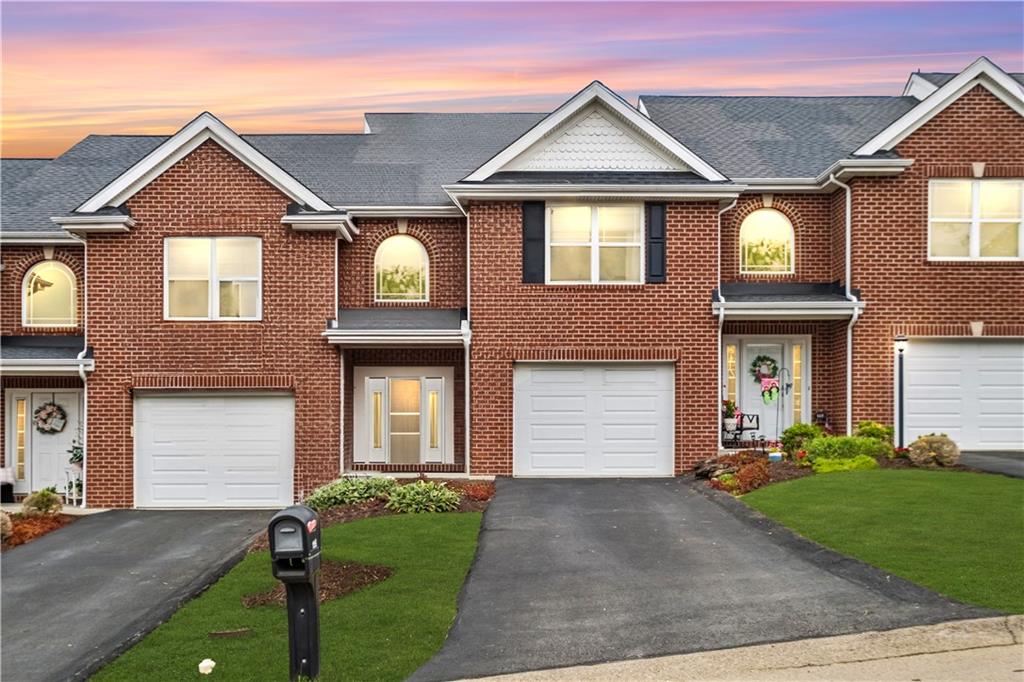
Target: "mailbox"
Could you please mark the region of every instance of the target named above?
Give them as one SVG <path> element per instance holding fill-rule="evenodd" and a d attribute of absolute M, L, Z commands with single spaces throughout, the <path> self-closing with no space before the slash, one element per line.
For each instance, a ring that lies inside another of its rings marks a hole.
<path fill-rule="evenodd" d="M 319 674 L 319 575 L 321 548 L 321 532 L 318 514 L 304 505 L 295 505 L 279 512 L 272 517 L 268 527 L 268 535 L 273 576 L 285 584 L 288 616 L 290 677 L 293 682 L 299 679 L 316 679 Z"/>
<path fill-rule="evenodd" d="M 321 542 L 321 532 L 318 515 L 311 509 L 302 505 L 296 505 L 278 512 L 270 521 L 268 532 L 273 576 L 283 582 L 309 582 L 320 566 Z"/>

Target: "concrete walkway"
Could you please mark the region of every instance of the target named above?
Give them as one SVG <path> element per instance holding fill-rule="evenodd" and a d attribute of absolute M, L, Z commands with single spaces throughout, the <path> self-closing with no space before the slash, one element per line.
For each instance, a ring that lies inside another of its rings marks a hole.
<path fill-rule="evenodd" d="M 273 511 L 139 511 L 121 510 L 86 516 L 42 538 L 4 552 L 2 560 L 2 663 L 0 675 L 4 681 L 23 682 L 83 679 L 176 611 L 182 603 L 212 583 L 240 559 L 251 536 L 264 529 Z"/>
<path fill-rule="evenodd" d="M 701 653 L 522 673 L 481 679 L 505 682 L 587 682 L 687 680 L 729 681 L 854 680 L 894 681 L 923 680 L 929 681 L 1020 682 L 1024 679 L 1024 616 L 1011 616 L 953 622 L 895 630 L 738 648 Z"/>
<path fill-rule="evenodd" d="M 961 464 L 992 473 L 997 473 L 1013 477 L 1024 478 L 1024 452 L 1007 452 L 961 452 Z"/>
<path fill-rule="evenodd" d="M 582 480 L 504 479 L 484 518 L 477 557 L 461 594 L 458 615 L 442 650 L 412 676 L 417 681 L 447 680 L 601 662 L 696 652 L 765 643 L 897 628 L 996 615 L 990 610 L 967 606 L 803 539 L 728 496 L 681 479 Z"/>

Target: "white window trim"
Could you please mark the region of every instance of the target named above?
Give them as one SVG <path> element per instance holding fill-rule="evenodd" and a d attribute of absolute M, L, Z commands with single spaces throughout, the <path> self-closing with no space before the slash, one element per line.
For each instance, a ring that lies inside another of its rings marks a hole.
<path fill-rule="evenodd" d="M 545 207 L 545 284 L 558 286 L 565 285 L 621 285 L 632 286 L 646 284 L 646 212 L 642 204 L 628 203 L 572 203 L 548 203 Z M 640 218 L 640 242 L 613 242 L 603 243 L 599 241 L 599 207 L 624 207 L 639 208 Z M 589 242 L 562 242 L 551 244 L 551 222 L 552 208 L 585 207 L 591 209 L 591 237 Z M 590 248 L 591 266 L 591 280 L 552 280 L 550 271 L 551 267 L 551 246 L 586 246 Z M 600 280 L 600 248 L 616 248 L 639 247 L 639 279 L 634 281 L 624 280 Z"/>
<path fill-rule="evenodd" d="M 796 241 L 795 226 L 790 218 L 779 210 L 765 206 L 757 209 L 748 214 L 740 224 L 738 232 L 738 256 L 739 274 L 745 276 L 770 276 L 795 274 L 796 248 Z M 744 266 L 743 224 L 751 217 L 757 213 L 764 210 L 775 211 L 784 217 L 790 226 L 790 253 L 789 266 L 787 270 L 747 270 Z"/>
<path fill-rule="evenodd" d="M 78 324 L 78 311 L 77 307 L 78 289 L 78 282 L 74 271 L 64 263 L 53 259 L 47 259 L 33 264 L 26 272 L 21 283 L 21 303 L 22 315 L 21 322 L 23 328 L 76 328 Z M 34 271 L 43 265 L 55 265 L 69 277 L 71 284 L 71 323 L 53 323 L 29 322 L 29 298 L 27 290 L 28 281 Z"/>
<path fill-rule="evenodd" d="M 388 237 L 381 242 L 374 251 L 373 274 L 374 303 L 394 303 L 398 302 L 413 303 L 428 303 L 430 300 L 430 257 L 425 245 L 421 240 L 406 233 L 399 233 Z M 423 276 L 424 289 L 423 298 L 381 298 L 378 289 L 378 275 L 377 271 L 379 260 L 380 249 L 386 242 L 396 236 L 407 236 L 415 240 L 419 245 L 422 250 L 424 259 Z"/>
<path fill-rule="evenodd" d="M 417 379 L 421 381 L 421 391 L 427 392 L 427 379 L 442 379 L 441 397 L 443 414 L 442 433 L 442 458 L 440 462 L 425 460 L 429 446 L 429 433 L 421 433 L 421 464 L 454 464 L 454 366 L 355 366 L 353 370 L 353 463 L 358 464 L 390 464 L 388 456 L 383 460 L 370 457 L 370 416 L 367 405 L 369 394 L 366 389 L 368 379 Z M 384 450 L 387 451 L 387 431 L 383 433 Z M 421 404 L 421 415 L 427 408 L 424 400 Z M 384 409 L 388 409 L 386 395 Z"/>
<path fill-rule="evenodd" d="M 262 269 L 263 241 L 261 237 L 240 235 L 242 236 L 188 236 L 164 238 L 163 273 L 163 312 L 165 321 L 212 321 L 233 322 L 262 321 L 263 285 Z M 210 268 L 208 277 L 175 278 L 176 281 L 208 281 L 208 316 L 192 317 L 171 316 L 169 309 L 169 285 L 170 281 L 168 265 L 169 243 L 175 239 L 202 239 L 210 242 Z M 222 279 L 217 274 L 217 241 L 228 239 L 256 239 L 259 245 L 257 252 L 257 276 L 236 276 Z M 257 283 L 257 315 L 250 317 L 220 317 L 219 285 L 222 281 L 253 281 Z"/>
<path fill-rule="evenodd" d="M 1013 262 L 1024 261 L 1024 180 L 1012 178 L 994 178 L 976 179 L 954 178 L 936 178 L 929 180 L 927 202 L 927 260 L 934 262 Z M 980 219 L 980 185 L 985 182 L 1016 182 L 1021 185 L 1021 202 L 1018 219 Z M 934 186 L 945 183 L 961 183 L 968 182 L 971 186 L 972 214 L 970 218 L 954 218 L 946 219 L 932 216 L 931 210 Z M 1018 223 L 1018 256 L 980 256 L 980 222 L 993 223 Z M 969 256 L 932 256 L 932 226 L 933 222 L 944 223 L 960 223 L 969 225 Z"/>

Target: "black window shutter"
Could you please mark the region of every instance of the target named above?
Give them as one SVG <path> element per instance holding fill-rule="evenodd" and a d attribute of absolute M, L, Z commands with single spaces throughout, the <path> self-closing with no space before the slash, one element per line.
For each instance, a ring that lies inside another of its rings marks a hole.
<path fill-rule="evenodd" d="M 662 203 L 647 203 L 645 207 L 647 235 L 646 253 L 647 257 L 647 270 L 646 283 L 666 283 L 666 205 Z"/>
<path fill-rule="evenodd" d="M 523 250 L 522 257 L 523 283 L 544 283 L 545 279 L 545 202 L 530 201 L 522 203 L 522 232 Z"/>

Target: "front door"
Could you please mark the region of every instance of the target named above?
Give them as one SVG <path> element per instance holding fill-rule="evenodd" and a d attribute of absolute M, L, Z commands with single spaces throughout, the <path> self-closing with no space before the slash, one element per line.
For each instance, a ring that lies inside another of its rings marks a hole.
<path fill-rule="evenodd" d="M 73 441 L 80 437 L 79 432 L 82 394 L 80 390 L 10 390 L 6 397 L 7 413 L 7 466 L 13 470 L 16 492 L 27 493 L 53 486 L 59 492 L 63 492 L 67 481 L 65 471 L 69 464 L 70 451 Z M 53 403 L 59 407 L 50 423 L 50 428 L 37 429 L 35 417 L 36 411 Z"/>
<path fill-rule="evenodd" d="M 794 423 L 809 421 L 809 340 L 805 337 L 725 337 L 723 341 L 723 374 L 722 385 L 723 397 L 734 401 L 744 415 L 758 415 L 759 430 L 744 432 L 744 440 L 763 437 L 771 441 L 778 440 L 782 432 Z M 777 390 L 771 390 L 774 382 L 761 379 L 773 379 L 777 381 Z"/>

